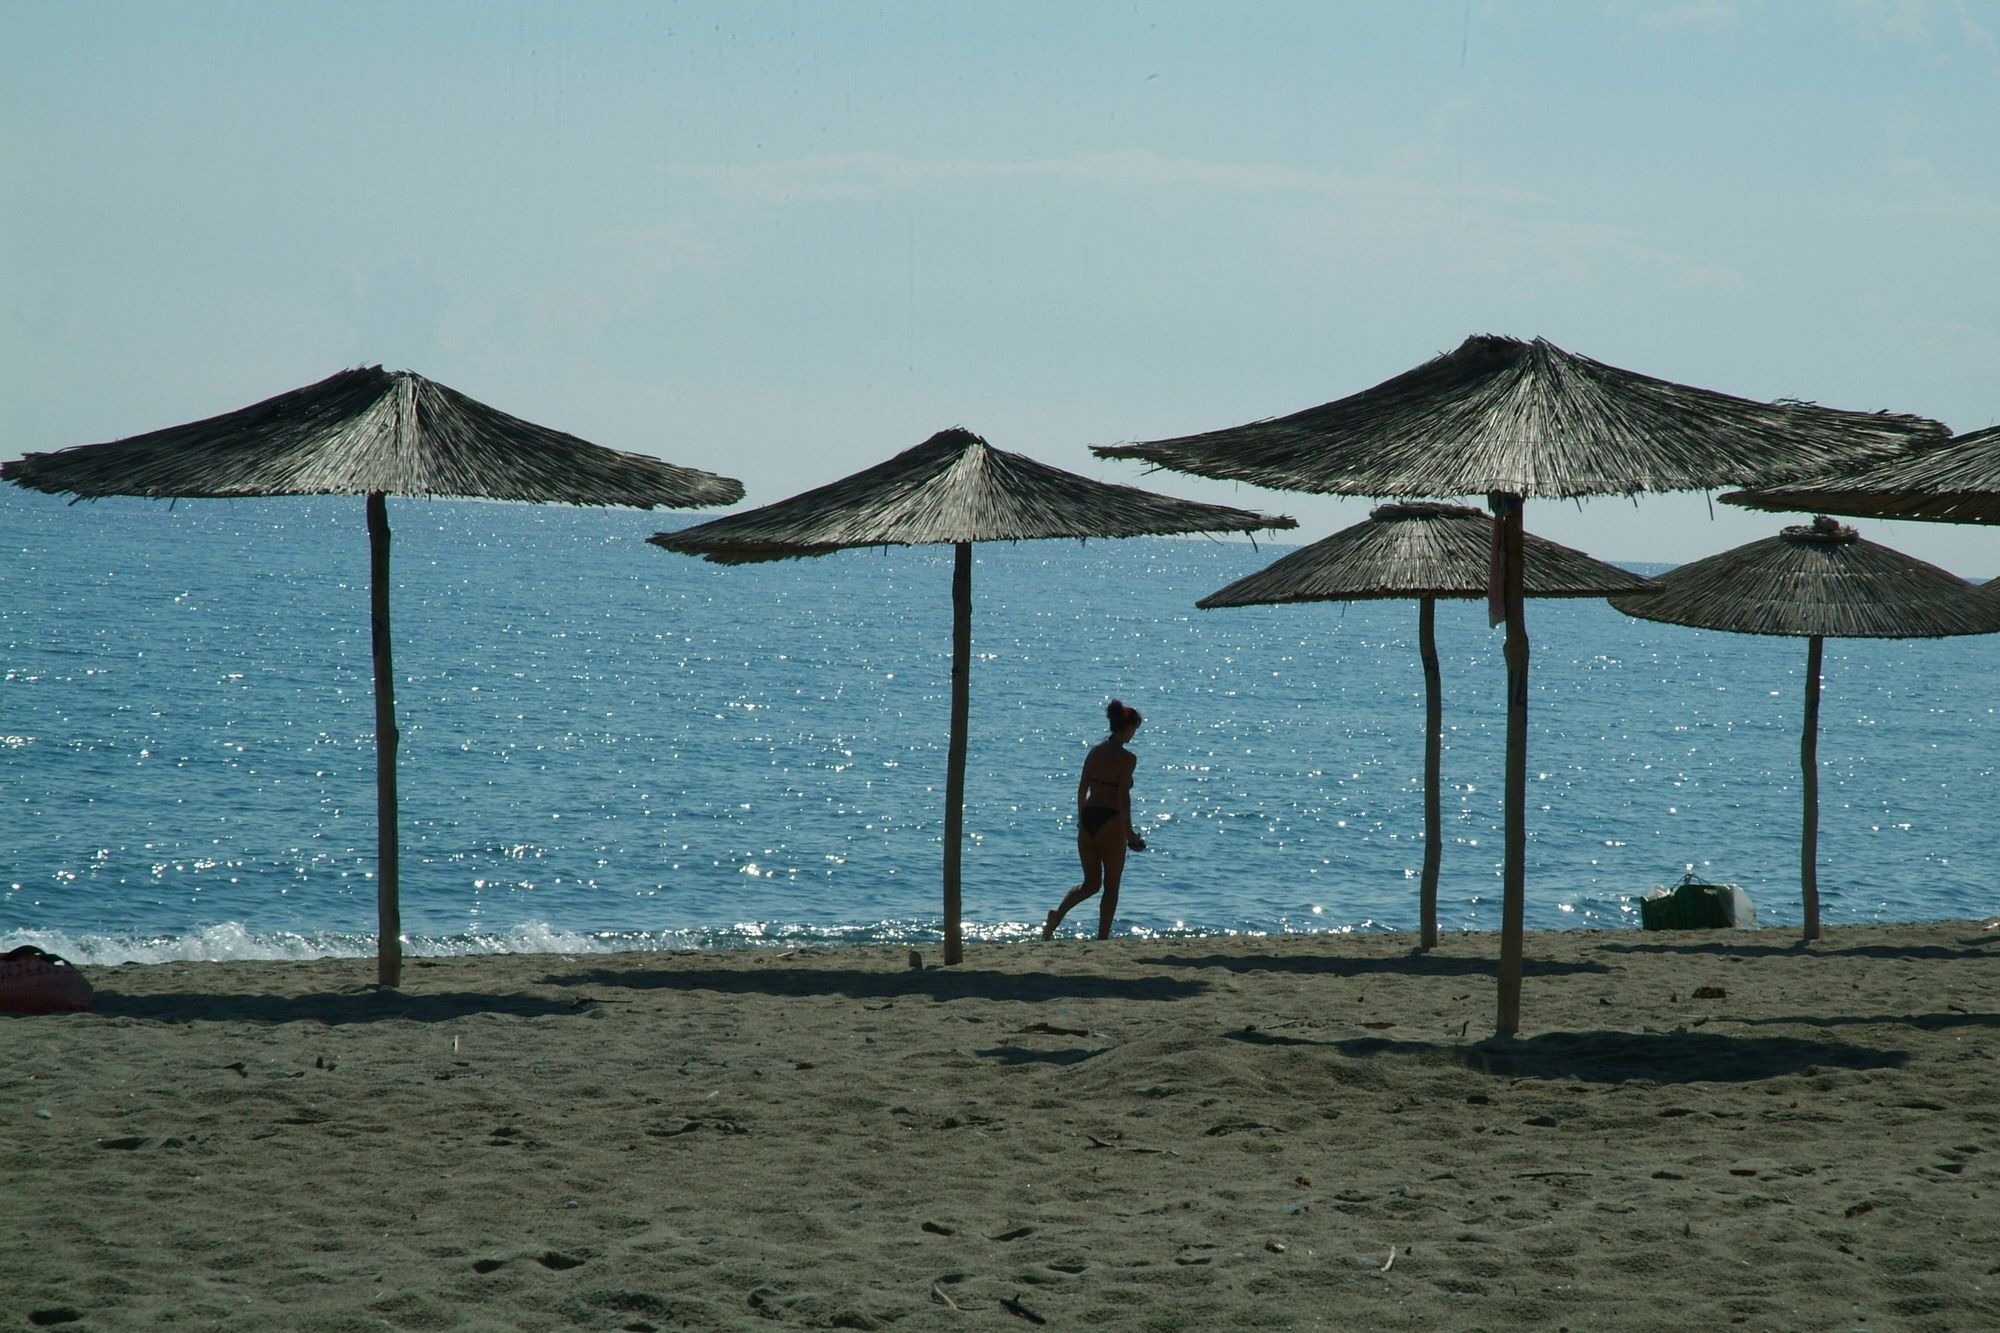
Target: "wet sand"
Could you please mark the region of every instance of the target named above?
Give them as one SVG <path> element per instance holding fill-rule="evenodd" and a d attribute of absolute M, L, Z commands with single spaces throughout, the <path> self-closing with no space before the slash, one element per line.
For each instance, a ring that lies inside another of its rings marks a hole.
<path fill-rule="evenodd" d="M 1837 928 L 1808 949 L 1788 930 L 1531 934 L 1520 1038 L 1493 1040 L 1495 936 L 1455 935 L 1424 955 L 1406 934 L 975 944 L 961 967 L 911 969 L 902 947 L 411 960 L 400 992 L 372 989 L 373 961 L 140 965 L 89 970 L 99 996 L 93 1013 L 0 1019 L 0 1169 L 11 1203 L 0 1226 L 0 1324 L 80 1329 L 1127 1329 L 1976 1329 L 2000 1323 L 2000 931 L 1977 921 Z"/>

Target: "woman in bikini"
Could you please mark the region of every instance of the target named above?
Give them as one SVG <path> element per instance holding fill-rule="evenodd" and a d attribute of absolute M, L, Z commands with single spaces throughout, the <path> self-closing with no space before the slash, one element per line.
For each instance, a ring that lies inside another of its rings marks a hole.
<path fill-rule="evenodd" d="M 1069 911 L 1093 895 L 1102 892 L 1097 939 L 1109 939 L 1127 850 L 1144 850 L 1145 844 L 1130 823 L 1130 791 L 1137 758 L 1124 748 L 1143 722 L 1139 712 L 1114 699 L 1105 708 L 1111 735 L 1090 750 L 1084 762 L 1078 788 L 1078 849 L 1085 880 L 1069 892 L 1045 920 L 1041 938 L 1050 940 Z"/>

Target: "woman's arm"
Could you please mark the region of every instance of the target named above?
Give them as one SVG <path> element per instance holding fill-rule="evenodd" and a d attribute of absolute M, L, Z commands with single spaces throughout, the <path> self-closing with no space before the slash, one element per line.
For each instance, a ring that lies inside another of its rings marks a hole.
<path fill-rule="evenodd" d="M 1126 830 L 1126 839 L 1128 847 L 1134 850 L 1144 850 L 1146 845 L 1132 821 L 1132 803 L 1131 792 L 1133 777 L 1136 770 L 1136 757 L 1128 752 L 1123 757 L 1121 768 L 1123 780 L 1122 791 Z"/>

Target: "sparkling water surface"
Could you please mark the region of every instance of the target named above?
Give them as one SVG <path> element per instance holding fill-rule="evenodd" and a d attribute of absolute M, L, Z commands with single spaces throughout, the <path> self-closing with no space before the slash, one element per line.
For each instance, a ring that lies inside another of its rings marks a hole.
<path fill-rule="evenodd" d="M 727 568 L 649 547 L 644 536 L 694 519 L 654 512 L 392 499 L 405 928 L 412 954 L 937 939 L 950 645 L 950 549 L 869 551 Z M 366 537 L 359 498 L 79 503 L 0 487 L 0 947 L 34 941 L 83 962 L 372 953 L 376 813 Z M 1153 847 L 1128 864 L 1119 931 L 1146 934 L 1414 929 L 1422 851 L 1422 695 L 1413 600 L 1198 611 L 1193 602 L 1292 547 L 1144 539 L 980 545 L 977 554 L 964 898 L 969 938 L 1025 938 L 1076 877 L 1072 814 L 1077 767 L 1114 694 L 1142 710 L 1135 812 Z M 1803 640 L 1703 632 L 1631 619 L 1594 600 L 1533 603 L 1527 925 L 1531 928 L 1636 926 L 1636 897 L 1687 872 L 1748 889 L 1763 923 L 1798 923 Z M 1822 709 L 1820 882 L 1826 923 L 1961 918 L 1995 911 L 1999 641 L 1827 641 Z M 1498 928 L 1504 664 L 1481 602 L 1441 602 L 1438 617 L 1447 727 L 1441 921 L 1446 930 Z"/>

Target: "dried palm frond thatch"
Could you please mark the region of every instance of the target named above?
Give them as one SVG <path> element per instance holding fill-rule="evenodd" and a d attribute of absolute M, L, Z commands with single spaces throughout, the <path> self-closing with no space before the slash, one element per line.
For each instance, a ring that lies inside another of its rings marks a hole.
<path fill-rule="evenodd" d="M 1484 598 L 1490 589 L 1492 516 L 1479 509 L 1431 502 L 1412 502 L 1375 507 L 1367 520 L 1294 552 L 1196 602 L 1202 609 L 1263 604 L 1401 598 Z M 1525 540 L 1524 590 L 1529 597 L 1601 597 L 1616 593 L 1638 593 L 1651 586 L 1648 578 L 1596 560 L 1581 551 L 1529 534 Z"/>
<path fill-rule="evenodd" d="M 1491 584 L 1493 518 L 1482 510 L 1433 502 L 1410 502 L 1376 507 L 1367 520 L 1299 550 L 1197 602 L 1202 609 L 1253 605 L 1411 597 L 1418 599 L 1419 656 L 1426 685 L 1424 859 L 1419 885 L 1420 941 L 1425 949 L 1438 943 L 1437 894 L 1442 845 L 1441 778 L 1443 736 L 1440 665 L 1435 632 L 1436 599 L 1487 597 Z M 1649 579 L 1596 560 L 1573 548 L 1524 534 L 1524 595 L 1534 597 L 1580 597 L 1639 592 L 1651 586 Z"/>
<path fill-rule="evenodd" d="M 2000 599 L 1983 595 L 1979 588 L 1935 566 L 1860 538 L 1856 531 L 1824 517 L 1678 568 L 1654 579 L 1654 591 L 1641 597 L 1614 596 L 1611 604 L 1633 617 L 1731 632 L 1808 638 L 1801 753 L 1803 804 L 1801 879 L 1805 940 L 1821 935 L 1816 873 L 1818 818 L 1818 767 L 1816 755 L 1823 642 L 1826 637 L 1921 638 L 2000 632 Z"/>
<path fill-rule="evenodd" d="M 1440 498 L 1502 491 L 1525 498 L 1565 498 L 1774 484 L 1844 462 L 1872 460 L 1947 434 L 1938 422 L 1912 416 L 1832 410 L 1805 403 L 1762 403 L 1646 376 L 1564 351 L 1546 341 L 1476 334 L 1460 347 L 1365 391 L 1290 415 L 1188 436 L 1093 449 L 1101 457 L 1138 459 L 1169 469 L 1283 489 L 1371 496 Z"/>
<path fill-rule="evenodd" d="M 885 461 L 833 483 L 763 507 L 648 539 L 668 549 L 728 563 L 822 555 L 854 547 L 1181 534 L 1292 528 L 1295 521 L 1227 507 L 1192 502 L 1086 478 L 992 446 L 970 431 L 953 427 Z"/>
<path fill-rule="evenodd" d="M 1723 502 L 1760 510 L 1825 513 L 1851 516 L 1973 524 L 2000 524 L 2000 425 L 1969 433 L 1860 468 L 1819 473 L 1784 485 L 1720 495 Z"/>
<path fill-rule="evenodd" d="M 398 986 L 401 967 L 395 711 L 390 630 L 388 495 L 677 508 L 733 503 L 744 494 L 740 481 L 604 447 L 511 416 L 409 371 L 387 372 L 378 366 L 352 369 L 223 415 L 123 439 L 28 456 L 0 465 L 0 478 L 40 491 L 90 498 L 119 495 L 161 498 L 220 498 L 320 494 L 364 494 L 371 558 L 371 607 L 376 717 L 378 847 L 378 982 Z"/>
<path fill-rule="evenodd" d="M 1646 595 L 1612 597 L 1614 607 L 1638 618 L 1735 633 L 1810 637 L 1923 638 L 2000 632 L 2000 612 L 1979 596 L 1977 586 L 1938 567 L 1860 537 L 1856 531 L 1823 516 L 1812 523 L 1784 528 L 1780 533 L 1686 564 L 1655 578 Z"/>
<path fill-rule="evenodd" d="M 970 431 L 953 427 L 875 466 L 786 500 L 648 539 L 669 550 L 733 564 L 822 555 L 846 548 L 947 543 L 954 546 L 952 694 L 943 845 L 943 960 L 950 965 L 962 961 L 961 864 L 971 645 L 971 550 L 973 542 L 1205 533 L 1295 528 L 1295 520 L 1183 500 L 1085 478 L 994 447 Z"/>
<path fill-rule="evenodd" d="M 388 372 L 378 366 L 343 370 L 317 383 L 215 417 L 109 442 L 38 453 L 0 465 L 0 477 L 33 489 L 88 498 L 117 495 L 188 499 L 317 494 L 390 494 L 409 497 L 472 498 L 610 506 L 683 508 L 733 503 L 744 494 L 740 481 L 605 447 L 509 415 L 410 371 Z"/>

